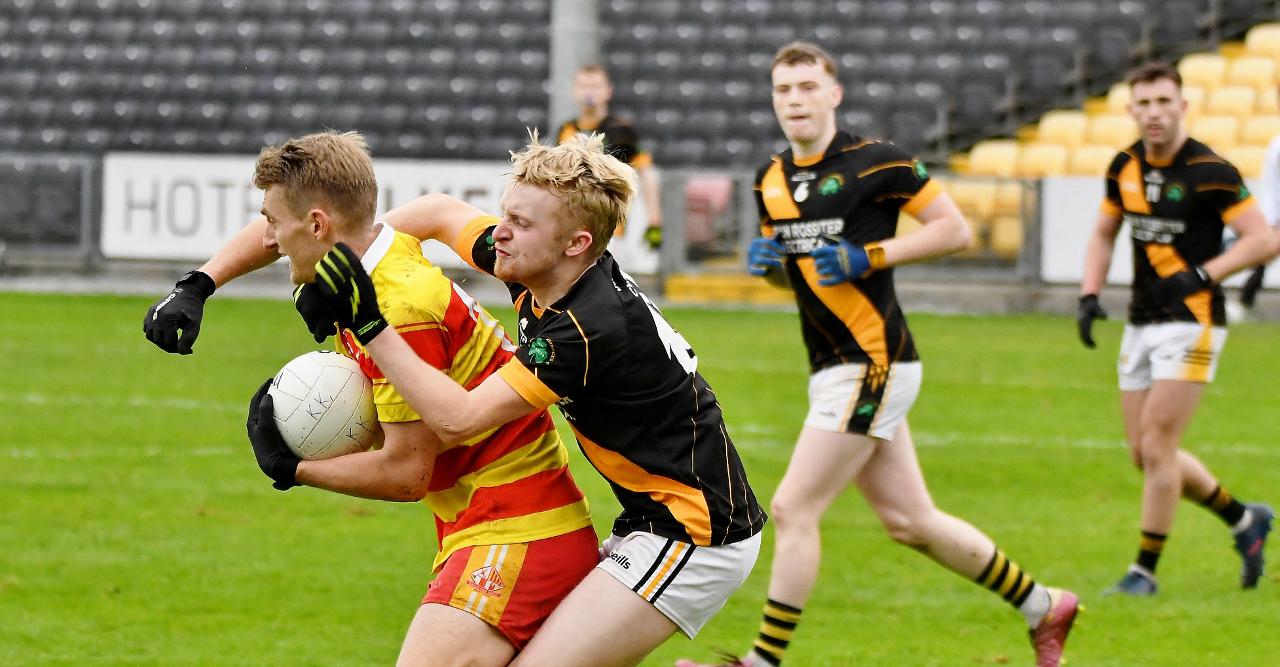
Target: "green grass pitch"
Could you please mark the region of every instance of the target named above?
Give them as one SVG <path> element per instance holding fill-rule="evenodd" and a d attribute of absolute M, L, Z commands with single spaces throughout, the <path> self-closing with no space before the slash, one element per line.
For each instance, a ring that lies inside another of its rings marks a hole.
<path fill-rule="evenodd" d="M 277 493 L 256 468 L 242 429 L 246 404 L 256 385 L 291 357 L 315 347 L 286 302 L 213 299 L 194 357 L 166 356 L 144 340 L 139 325 L 150 299 L 0 293 L 0 665 L 390 665 L 428 580 L 435 536 L 425 507 L 359 500 L 306 488 Z M 977 525 L 1038 580 L 1079 591 L 1088 608 L 1067 648 L 1072 666 L 1280 664 L 1280 551 L 1271 547 L 1273 567 L 1256 592 L 1238 590 L 1238 563 L 1225 528 L 1208 512 L 1184 502 L 1161 564 L 1161 595 L 1152 601 L 1100 597 L 1136 554 L 1140 479 L 1124 451 L 1113 367 L 1121 324 L 1100 323 L 1100 349 L 1088 352 L 1076 342 L 1072 320 L 1040 316 L 982 317 L 917 315 L 910 318 L 926 368 L 923 392 L 910 418 L 932 494 L 940 507 Z M 1022 618 L 995 596 L 889 541 L 857 493 L 849 493 L 826 516 L 822 576 L 788 656 L 787 665 L 1029 665 L 1032 659 Z M 716 390 L 758 496 L 766 503 L 780 478 L 805 411 L 806 367 L 795 313 L 671 308 L 667 316 L 700 353 L 700 370 Z M 1237 496 L 1280 504 L 1280 327 L 1250 323 L 1232 328 L 1222 365 L 1186 440 Z M 743 651 L 756 631 L 772 553 L 772 528 L 749 581 L 695 641 L 675 637 L 643 664 L 668 665 L 677 657 L 711 658 L 713 649 Z M 605 486 L 571 445 L 575 475 L 590 497 L 599 531 L 609 525 L 618 508 Z M 509 321 L 512 312 L 501 304 L 491 310 Z"/>

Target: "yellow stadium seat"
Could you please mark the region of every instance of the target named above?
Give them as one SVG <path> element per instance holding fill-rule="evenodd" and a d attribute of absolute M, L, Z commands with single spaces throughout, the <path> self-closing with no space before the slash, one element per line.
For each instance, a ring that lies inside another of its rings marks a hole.
<path fill-rule="evenodd" d="M 1182 94 L 1188 105 L 1187 114 L 1190 117 L 1194 117 L 1200 114 L 1203 110 L 1207 96 L 1206 88 L 1196 85 L 1183 86 Z"/>
<path fill-rule="evenodd" d="M 1195 85 L 1213 88 L 1223 84 L 1227 68 L 1227 60 L 1222 55 L 1206 53 L 1194 53 L 1183 58 L 1178 64 L 1178 70 L 1182 77 L 1184 86 Z"/>
<path fill-rule="evenodd" d="M 1266 23 L 1255 26 L 1248 31 L 1245 38 L 1245 51 L 1249 54 L 1265 55 L 1280 60 L 1280 23 Z"/>
<path fill-rule="evenodd" d="M 1208 115 L 1232 115 L 1242 119 L 1248 117 L 1253 113 L 1256 102 L 1257 94 L 1253 87 L 1232 85 L 1218 88 L 1211 91 L 1204 108 L 1204 113 Z"/>
<path fill-rule="evenodd" d="M 1138 137 L 1135 121 L 1129 116 L 1121 114 L 1102 114 L 1090 118 L 1086 138 L 1087 143 L 1110 146 L 1118 149 L 1132 144 Z"/>
<path fill-rule="evenodd" d="M 1072 175 L 1091 176 L 1104 176 L 1108 167 L 1119 151 L 1115 147 L 1089 144 L 1076 147 L 1069 158 L 1067 173 Z"/>
<path fill-rule="evenodd" d="M 994 215 L 998 217 L 1020 217 L 1023 213 L 1022 209 L 1024 188 L 1022 183 L 1018 181 L 1004 181 L 999 183 L 996 192 L 996 198 Z"/>
<path fill-rule="evenodd" d="M 997 256 L 1005 258 L 1012 258 L 1017 257 L 1021 250 L 1024 237 L 1022 219 L 1015 216 L 1003 216 L 993 220 L 990 232 L 990 247 Z"/>
<path fill-rule="evenodd" d="M 1265 147 L 1253 145 L 1239 145 L 1224 151 L 1224 157 L 1237 168 L 1245 178 L 1256 178 L 1261 176 L 1266 151 Z"/>
<path fill-rule="evenodd" d="M 1017 142 L 1013 140 L 985 140 L 976 144 L 970 153 L 970 172 L 977 175 L 1003 176 L 1008 177 L 1012 176 L 1015 172 L 1019 147 Z"/>
<path fill-rule="evenodd" d="M 1108 91 L 1106 98 L 1106 108 L 1109 113 L 1118 114 L 1127 112 L 1126 106 L 1129 100 L 1130 94 L 1130 90 L 1128 84 L 1122 81 L 1112 85 Z"/>
<path fill-rule="evenodd" d="M 1240 143 L 1265 146 L 1269 144 L 1273 139 L 1280 136 L 1280 115 L 1260 115 L 1247 118 L 1242 125 L 1239 137 Z"/>
<path fill-rule="evenodd" d="M 950 184 L 947 190 L 958 207 L 965 215 L 968 220 L 985 220 L 993 215 L 996 204 L 996 195 L 997 187 L 994 181 L 983 179 L 960 179 Z"/>
<path fill-rule="evenodd" d="M 1065 173 L 1070 148 L 1060 144 L 1037 142 L 1024 144 L 1019 151 L 1016 175 L 1023 177 L 1040 177 Z"/>
<path fill-rule="evenodd" d="M 1038 141 L 1046 143 L 1053 143 L 1071 147 L 1080 145 L 1083 141 L 1088 122 L 1085 114 L 1078 110 L 1051 110 L 1044 114 L 1038 124 Z"/>
<path fill-rule="evenodd" d="M 1240 123 L 1238 119 L 1232 116 L 1214 116 L 1206 115 L 1192 121 L 1188 132 L 1192 137 L 1208 146 L 1216 151 L 1224 151 L 1236 145 Z"/>
<path fill-rule="evenodd" d="M 1257 114 L 1271 115 L 1280 114 L 1280 91 L 1265 91 L 1258 96 L 1258 100 L 1255 109 Z"/>
<path fill-rule="evenodd" d="M 1268 56 L 1250 55 L 1245 55 L 1232 60 L 1229 66 L 1226 79 L 1227 83 L 1231 85 L 1245 85 L 1260 89 L 1272 89 L 1276 83 L 1277 65 L 1276 60 Z"/>

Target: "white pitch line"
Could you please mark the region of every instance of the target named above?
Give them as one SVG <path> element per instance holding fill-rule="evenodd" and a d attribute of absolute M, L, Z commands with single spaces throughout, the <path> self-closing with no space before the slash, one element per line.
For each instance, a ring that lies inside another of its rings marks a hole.
<path fill-rule="evenodd" d="M 35 392 L 14 393 L 8 392 L 0 392 L 0 404 L 75 406 L 90 406 L 108 408 L 162 408 L 174 410 L 203 411 L 241 413 L 247 411 L 247 404 L 242 406 L 223 401 L 211 401 L 181 398 L 137 396 L 116 398 L 72 393 L 52 395 Z"/>

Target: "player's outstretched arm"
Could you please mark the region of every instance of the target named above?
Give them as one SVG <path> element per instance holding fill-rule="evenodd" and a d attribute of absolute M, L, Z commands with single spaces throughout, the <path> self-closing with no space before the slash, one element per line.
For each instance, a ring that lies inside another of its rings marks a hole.
<path fill-rule="evenodd" d="M 301 312 L 312 332 L 331 324 L 350 331 L 372 356 L 388 380 L 414 409 L 434 434 L 445 444 L 459 443 L 537 410 L 500 377 L 494 374 L 470 392 L 423 360 L 394 329 L 388 326 L 377 305 L 376 289 L 355 254 L 345 243 L 338 243 L 316 264 L 316 282 L 302 286 L 303 300 L 324 306 Z"/>
<path fill-rule="evenodd" d="M 239 232 L 208 261 L 198 269 L 183 276 L 169 293 L 151 306 L 144 317 L 143 330 L 148 340 L 167 352 L 186 355 L 192 353 L 202 323 L 204 303 L 218 287 L 238 277 L 268 265 L 280 258 L 274 242 L 269 242 L 265 237 L 266 225 L 265 218 L 259 218 Z"/>
<path fill-rule="evenodd" d="M 409 234 L 421 240 L 435 240 L 451 246 L 468 222 L 488 214 L 469 203 L 445 194 L 435 193 L 419 197 L 408 203 L 394 208 L 383 215 L 381 219 L 388 223 L 397 231 Z"/>

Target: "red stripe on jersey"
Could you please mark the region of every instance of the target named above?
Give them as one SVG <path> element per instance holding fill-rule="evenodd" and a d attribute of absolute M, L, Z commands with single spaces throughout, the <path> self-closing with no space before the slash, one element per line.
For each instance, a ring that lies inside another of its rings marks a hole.
<path fill-rule="evenodd" d="M 438 328 L 406 331 L 399 334 L 414 351 L 418 357 L 438 369 L 447 372 L 452 363 L 453 354 L 448 351 L 448 332 Z M 364 375 L 372 381 L 384 380 L 385 376 L 369 354 L 355 345 L 354 340 L 346 340 L 351 332 L 344 330 L 343 335 L 348 351 L 354 352 L 353 356 L 359 365 Z"/>
<path fill-rule="evenodd" d="M 491 520 L 524 516 L 569 505 L 583 499 L 583 494 L 571 477 L 568 465 L 554 470 L 543 471 L 500 486 L 477 489 L 468 505 L 453 522 L 445 522 L 436 517 L 438 539 L 442 540 L 444 536 Z"/>
<path fill-rule="evenodd" d="M 451 291 L 449 303 L 443 316 L 443 324 L 448 331 L 452 332 L 452 337 L 448 351 L 450 359 L 455 358 L 459 351 L 473 340 L 478 324 L 472 315 L 471 310 L 456 291 Z"/>
<path fill-rule="evenodd" d="M 445 450 L 438 455 L 435 461 L 428 491 L 436 492 L 451 488 L 460 477 L 477 471 L 518 449 L 545 438 L 555 429 L 549 411 L 541 410 L 511 422 L 496 431 L 486 439 L 471 446 L 460 446 Z"/>

